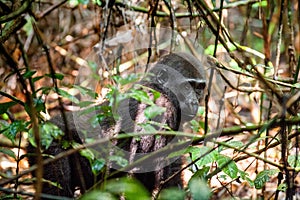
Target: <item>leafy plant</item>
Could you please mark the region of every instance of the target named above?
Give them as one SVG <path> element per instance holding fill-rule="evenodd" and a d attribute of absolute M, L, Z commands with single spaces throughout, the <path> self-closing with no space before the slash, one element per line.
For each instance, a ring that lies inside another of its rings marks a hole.
<path fill-rule="evenodd" d="M 108 180 L 101 188 L 101 190 L 98 189 L 84 195 L 83 195 L 82 199 L 84 200 L 93 199 L 99 199 L 99 197 L 102 199 L 113 200 L 121 198 L 119 197 L 124 197 L 129 200 L 147 200 L 151 199 L 149 194 L 147 190 L 138 182 L 137 181 L 130 178 L 122 178 L 118 179 Z M 137 194 L 138 191 L 138 196 Z"/>
<path fill-rule="evenodd" d="M 211 193 L 211 191 L 206 182 L 202 179 L 195 177 L 193 177 L 189 182 L 188 186 L 190 194 L 191 194 L 192 199 L 206 200 L 210 199 Z"/>
<path fill-rule="evenodd" d="M 265 183 L 269 181 L 271 177 L 272 176 L 276 174 L 281 171 L 274 169 L 268 169 L 270 170 L 266 170 L 259 172 L 254 181 L 254 185 L 256 189 L 261 189 L 265 184 Z"/>

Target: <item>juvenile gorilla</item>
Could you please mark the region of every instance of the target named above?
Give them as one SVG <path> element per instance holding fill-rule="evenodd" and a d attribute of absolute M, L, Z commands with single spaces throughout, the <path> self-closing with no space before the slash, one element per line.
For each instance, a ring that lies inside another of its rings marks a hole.
<path fill-rule="evenodd" d="M 165 108 L 166 111 L 150 120 L 156 124 L 154 126 L 158 132 L 164 130 L 167 125 L 173 131 L 181 130 L 184 123 L 190 120 L 196 115 L 199 101 L 203 98 L 203 93 L 205 86 L 205 72 L 203 66 L 196 58 L 189 54 L 185 53 L 173 53 L 161 58 L 149 71 L 149 75 L 142 79 L 138 84 L 142 85 L 142 89 L 153 99 L 152 89 L 157 91 L 162 95 L 153 102 L 158 106 Z M 68 129 L 71 134 L 74 141 L 81 144 L 85 143 L 83 130 L 88 131 L 87 136 L 95 138 L 109 137 L 124 133 L 141 133 L 145 131 L 143 126 L 141 125 L 147 121 L 143 111 L 150 105 L 137 101 L 134 97 L 121 102 L 117 110 L 119 118 L 109 117 L 108 116 L 99 122 L 99 128 L 93 129 L 88 127 L 84 128 L 88 123 L 87 121 L 89 117 L 82 115 L 78 112 L 70 112 L 66 114 Z M 59 160 L 48 165 L 44 166 L 44 179 L 59 183 L 62 189 L 46 184 L 43 185 L 43 193 L 61 196 L 73 197 L 75 189 L 79 187 L 82 192 L 94 185 L 95 181 L 100 180 L 103 176 L 94 177 L 89 161 L 77 153 Z M 165 158 L 166 155 L 160 155 L 151 160 L 145 161 L 141 164 L 125 172 L 138 179 L 150 192 L 160 187 L 160 183 L 181 168 L 181 158 L 176 161 Z M 142 136 L 112 142 L 114 147 L 117 147 L 127 153 L 123 154 L 125 159 L 131 164 L 149 153 L 154 152 L 165 147 L 172 142 L 177 141 L 173 136 L 159 135 L 140 135 Z M 60 141 L 54 141 L 48 149 L 43 152 L 45 154 L 56 155 L 67 150 L 61 147 Z M 64 131 L 65 127 L 62 117 L 59 115 L 49 120 Z M 181 177 L 178 176 L 171 180 L 166 186 L 181 186 Z M 96 151 L 103 152 L 104 149 L 108 150 L 110 154 L 118 150 L 108 149 L 108 145 L 95 147 Z M 119 169 L 116 163 L 108 163 L 108 168 Z M 29 158 L 30 165 L 35 164 L 35 158 Z M 28 152 L 35 152 L 34 147 L 28 146 Z M 108 105 L 106 101 L 103 105 Z M 166 126 L 161 126 L 157 124 L 162 124 Z M 103 111 L 95 111 L 100 113 Z"/>

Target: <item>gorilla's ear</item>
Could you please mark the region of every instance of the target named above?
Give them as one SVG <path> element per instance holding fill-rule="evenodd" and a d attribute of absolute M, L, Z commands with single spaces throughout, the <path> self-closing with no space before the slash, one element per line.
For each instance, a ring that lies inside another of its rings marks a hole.
<path fill-rule="evenodd" d="M 167 69 L 164 69 L 162 68 L 158 71 L 157 76 L 156 78 L 159 84 L 165 84 L 167 81 L 168 83 L 169 77 Z"/>

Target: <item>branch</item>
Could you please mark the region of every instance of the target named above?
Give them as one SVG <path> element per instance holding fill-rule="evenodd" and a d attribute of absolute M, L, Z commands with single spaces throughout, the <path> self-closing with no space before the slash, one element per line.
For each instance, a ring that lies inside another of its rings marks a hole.
<path fill-rule="evenodd" d="M 26 0 L 19 9 L 7 15 L 5 15 L 1 17 L 0 18 L 0 23 L 4 23 L 16 18 L 27 11 L 28 10 L 30 6 L 33 1 L 34 0 Z"/>

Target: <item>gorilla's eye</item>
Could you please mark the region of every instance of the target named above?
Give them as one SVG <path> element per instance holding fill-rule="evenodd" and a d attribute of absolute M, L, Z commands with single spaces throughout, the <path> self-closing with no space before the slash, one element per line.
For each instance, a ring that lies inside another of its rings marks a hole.
<path fill-rule="evenodd" d="M 190 79 L 189 82 L 193 88 L 203 90 L 205 88 L 206 84 L 206 82 L 204 80 Z"/>

